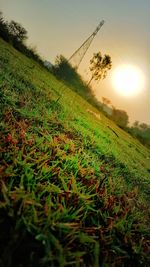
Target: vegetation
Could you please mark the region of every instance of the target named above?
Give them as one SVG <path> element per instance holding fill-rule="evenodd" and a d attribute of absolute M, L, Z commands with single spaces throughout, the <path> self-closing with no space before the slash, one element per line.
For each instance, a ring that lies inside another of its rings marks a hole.
<path fill-rule="evenodd" d="M 141 143 L 145 145 L 150 148 L 150 126 L 145 123 L 140 123 L 137 121 L 136 120 L 132 127 L 128 128 L 128 132 L 134 136 L 135 137 L 139 139 Z"/>
<path fill-rule="evenodd" d="M 104 57 L 103 58 L 101 52 L 97 52 L 99 53 L 94 53 L 93 57 L 90 61 L 90 70 L 92 73 L 91 79 L 89 81 L 88 86 L 92 81 L 93 79 L 96 80 L 104 79 L 106 77 L 108 70 L 110 70 L 112 66 L 111 57 L 108 55 L 104 55 Z"/>
<path fill-rule="evenodd" d="M 15 42 L 22 43 L 27 39 L 27 32 L 25 28 L 24 28 L 18 23 L 12 20 L 10 23 L 7 23 L 7 27 L 10 39 L 15 43 Z"/>
<path fill-rule="evenodd" d="M 71 85 L 75 85 L 75 81 L 76 83 L 77 81 L 81 83 L 81 86 L 83 86 L 83 81 L 82 81 L 80 76 L 79 75 L 76 71 L 75 68 L 73 68 L 66 58 L 62 55 L 56 57 L 55 65 L 53 67 L 53 73 L 60 79 Z"/>
<path fill-rule="evenodd" d="M 77 72 L 75 68 L 73 68 L 66 58 L 62 55 L 60 55 L 56 57 L 56 59 L 55 64 L 52 69 L 53 74 L 60 80 L 62 80 L 70 89 L 74 91 L 85 99 L 91 104 L 95 107 L 101 110 L 101 105 L 92 92 L 91 88 L 83 81 L 81 77 Z M 60 90 L 62 89 L 60 86 Z"/>
<path fill-rule="evenodd" d="M 149 252 L 150 243 L 149 236 L 149 189 L 150 167 L 149 162 L 150 152 L 135 139 L 114 124 L 111 120 L 100 114 L 100 119 L 93 115 L 99 112 L 71 88 L 58 80 L 41 65 L 20 53 L 7 43 L 0 39 L 0 68 L 1 106 L 0 120 L 1 132 L 0 141 L 1 145 L 0 186 L 0 266 L 45 266 L 133 266 L 133 265 L 146 267 L 150 265 Z M 92 113 L 86 112 L 91 109 Z"/>
<path fill-rule="evenodd" d="M 102 97 L 102 110 L 104 114 L 112 120 L 120 127 L 129 133 L 134 137 L 135 137 L 143 144 L 149 148 L 150 148 L 150 126 L 145 123 L 140 123 L 137 121 L 136 120 L 130 128 L 128 124 L 129 122 L 129 117 L 126 111 L 121 110 L 114 107 L 111 102 L 108 98 Z"/>
<path fill-rule="evenodd" d="M 44 66 L 44 65 L 43 61 L 34 48 L 30 48 L 26 46 L 25 42 L 28 38 L 27 34 L 27 30 L 19 23 L 14 21 L 9 22 L 4 20 L 2 12 L 0 12 L 0 35 L 4 40 L 12 45 L 18 50 L 30 58 L 32 58 Z"/>
<path fill-rule="evenodd" d="M 129 120 L 128 113 L 127 115 L 126 111 L 114 108 L 112 109 L 112 113 L 111 117 L 113 120 L 113 122 L 114 120 L 119 127 L 120 125 L 120 127 L 125 129 L 125 128 L 128 124 Z"/>

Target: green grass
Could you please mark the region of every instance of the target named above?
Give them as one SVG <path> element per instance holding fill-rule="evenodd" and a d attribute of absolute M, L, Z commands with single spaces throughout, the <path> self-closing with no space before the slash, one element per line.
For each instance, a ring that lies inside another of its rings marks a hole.
<path fill-rule="evenodd" d="M 106 266 L 149 266 L 149 248 L 150 244 L 149 233 L 149 205 L 150 151 L 116 125 L 102 114 L 100 119 L 96 118 L 92 112 L 99 112 L 74 91 L 60 82 L 51 74 L 35 62 L 22 54 L 0 39 L 0 84 L 1 110 L 0 117 L 1 135 L 0 139 L 1 143 L 0 188 L 0 266 L 85 266 L 91 267 Z"/>

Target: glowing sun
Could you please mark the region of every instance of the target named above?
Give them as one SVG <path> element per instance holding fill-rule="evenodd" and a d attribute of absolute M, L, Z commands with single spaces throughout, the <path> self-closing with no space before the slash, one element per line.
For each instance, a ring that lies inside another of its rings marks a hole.
<path fill-rule="evenodd" d="M 145 80 L 143 72 L 137 67 L 132 65 L 124 64 L 126 65 L 121 65 L 116 68 L 113 73 L 112 80 L 114 88 L 120 95 L 127 96 L 133 96 L 137 95 L 142 92 L 144 88 Z"/>

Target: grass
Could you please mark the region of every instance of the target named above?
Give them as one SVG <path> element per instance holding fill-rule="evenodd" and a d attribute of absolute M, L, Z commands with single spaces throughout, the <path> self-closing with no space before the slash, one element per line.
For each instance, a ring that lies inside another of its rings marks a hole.
<path fill-rule="evenodd" d="M 128 134 L 119 128 L 101 113 L 99 119 L 94 116 L 98 111 L 74 91 L 59 81 L 51 74 L 35 62 L 21 54 L 4 41 L 0 40 L 0 64 L 1 110 L 0 117 L 1 135 L 0 140 L 1 144 L 0 187 L 0 266 L 78 266 L 96 267 L 101 266 L 149 266 L 150 262 L 149 215 L 149 205 L 150 151 Z"/>

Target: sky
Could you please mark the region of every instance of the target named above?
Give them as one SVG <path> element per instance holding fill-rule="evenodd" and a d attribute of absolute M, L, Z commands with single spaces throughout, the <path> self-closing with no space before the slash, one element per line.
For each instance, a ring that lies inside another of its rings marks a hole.
<path fill-rule="evenodd" d="M 109 54 L 112 59 L 112 68 L 105 79 L 98 82 L 92 82 L 92 87 L 96 97 L 100 100 L 104 97 L 108 98 L 116 108 L 124 110 L 128 113 L 131 124 L 136 120 L 150 124 L 150 36 L 149 32 L 150 18 L 150 0 L 69 0 L 0 0 L 0 8 L 6 20 L 14 20 L 20 23 L 28 32 L 28 39 L 27 43 L 29 46 L 36 47 L 39 54 L 45 59 L 54 64 L 56 56 L 61 54 L 68 58 L 72 55 L 91 34 L 102 19 L 106 21 L 94 39 L 81 64 L 78 71 L 87 82 L 90 76 L 89 66 L 89 62 L 95 52 L 101 51 L 102 54 Z M 124 64 L 128 64 L 139 67 L 145 76 L 145 85 L 143 89 L 138 95 L 130 97 L 123 96 L 117 93 L 112 83 L 113 72 L 115 68 Z"/>

